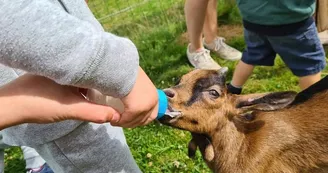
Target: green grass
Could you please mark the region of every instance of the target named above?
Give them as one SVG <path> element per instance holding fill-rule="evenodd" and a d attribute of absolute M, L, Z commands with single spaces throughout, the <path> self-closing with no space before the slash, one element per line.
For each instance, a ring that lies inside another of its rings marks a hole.
<path fill-rule="evenodd" d="M 105 29 L 119 35 L 129 37 L 137 45 L 140 55 L 140 64 L 158 88 L 164 88 L 173 85 L 179 77 L 193 69 L 186 59 L 186 45 L 181 43 L 181 35 L 186 31 L 183 13 L 183 0 L 161 0 L 157 1 L 153 0 L 130 0 L 126 1 L 120 0 L 116 1 L 112 0 L 107 1 L 103 0 L 89 0 L 90 7 Z M 133 129 L 125 129 L 125 134 L 133 155 L 142 171 L 146 173 L 171 172 L 192 173 L 209 172 L 198 152 L 195 160 L 187 158 L 187 144 L 190 139 L 190 134 L 186 132 L 161 125 L 155 122 L 145 127 L 141 127 Z M 298 91 L 297 80 L 286 67 L 280 58 L 277 58 L 274 67 L 256 67 L 254 73 L 248 81 L 244 89 L 244 93 L 265 92 L 272 91 L 293 90 Z M 232 25 L 240 28 L 240 17 L 237 9 L 234 3 L 227 2 L 223 0 L 219 0 L 218 13 L 218 20 L 220 25 Z M 20 149 L 16 147 L 6 150 L 6 167 L 5 171 L 9 173 L 23 173 L 25 165 Z M 245 46 L 243 35 L 236 35 L 227 40 L 228 44 L 242 51 Z M 216 60 L 223 66 L 229 67 L 228 80 L 230 80 L 236 63 L 223 60 L 213 55 Z M 135 8 L 127 10 L 128 6 L 138 4 Z M 323 72 L 327 75 L 327 69 Z M 108 14 L 113 14 L 107 18 Z"/>

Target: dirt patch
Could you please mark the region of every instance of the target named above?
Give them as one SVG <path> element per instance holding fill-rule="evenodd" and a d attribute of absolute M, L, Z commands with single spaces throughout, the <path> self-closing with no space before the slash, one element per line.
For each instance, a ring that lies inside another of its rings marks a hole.
<path fill-rule="evenodd" d="M 227 42 L 228 41 L 233 38 L 238 36 L 238 37 L 243 35 L 243 29 L 242 25 L 223 25 L 219 26 L 217 31 L 218 35 L 218 36 L 226 38 Z M 188 43 L 188 36 L 187 32 L 184 32 L 178 39 L 178 44 L 183 45 L 189 44 Z"/>

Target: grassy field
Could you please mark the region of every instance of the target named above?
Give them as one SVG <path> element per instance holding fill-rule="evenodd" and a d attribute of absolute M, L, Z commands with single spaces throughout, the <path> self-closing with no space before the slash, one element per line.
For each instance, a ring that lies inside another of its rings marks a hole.
<path fill-rule="evenodd" d="M 183 13 L 183 0 L 129 0 L 125 1 L 121 0 L 89 0 L 89 5 L 97 18 L 103 25 L 106 30 L 115 33 L 119 35 L 129 37 L 137 45 L 140 55 L 140 63 L 155 84 L 159 88 L 164 88 L 173 85 L 179 77 L 192 69 L 191 65 L 188 63 L 185 52 L 186 50 L 187 39 Z M 141 127 L 133 129 L 125 129 L 127 140 L 135 159 L 143 172 L 148 173 L 168 172 L 195 173 L 210 172 L 202 161 L 199 152 L 195 160 L 187 158 L 187 144 L 190 138 L 190 134 L 186 132 L 166 127 L 155 122 L 145 127 Z M 297 80 L 278 57 L 274 67 L 257 67 L 250 79 L 245 86 L 244 93 L 290 90 L 298 91 Z M 219 0 L 218 11 L 218 19 L 220 26 L 218 30 L 219 35 L 226 37 L 228 44 L 242 51 L 245 46 L 239 13 L 235 5 L 229 1 L 229 4 L 223 0 Z M 20 149 L 16 147 L 6 150 L 6 167 L 5 172 L 12 173 L 23 173 L 25 164 Z M 223 66 L 229 67 L 228 79 L 230 81 L 236 62 L 225 61 L 213 55 L 216 60 Z M 326 69 L 323 74 L 326 75 L 328 69 Z"/>

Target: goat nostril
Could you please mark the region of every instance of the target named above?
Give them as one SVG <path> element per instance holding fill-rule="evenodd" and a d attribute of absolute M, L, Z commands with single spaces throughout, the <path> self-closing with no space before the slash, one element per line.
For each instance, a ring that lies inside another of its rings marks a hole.
<path fill-rule="evenodd" d="M 163 91 L 165 92 L 163 93 L 165 93 L 167 97 L 172 98 L 176 95 L 175 94 L 174 91 L 170 90 L 171 89 L 167 89 Z"/>

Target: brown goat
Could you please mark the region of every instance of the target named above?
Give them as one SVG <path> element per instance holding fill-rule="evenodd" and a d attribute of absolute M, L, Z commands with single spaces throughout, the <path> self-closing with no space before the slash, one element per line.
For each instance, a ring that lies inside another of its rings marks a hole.
<path fill-rule="evenodd" d="M 165 90 L 167 96 L 169 100 L 170 111 L 181 111 L 181 115 L 173 118 L 168 116 L 163 117 L 160 122 L 170 126 L 191 132 L 193 137 L 189 145 L 189 155 L 194 156 L 197 146 L 201 150 L 204 160 L 213 172 L 222 173 L 319 173 L 328 172 L 328 110 L 324 107 L 328 105 L 328 77 L 323 79 L 306 90 L 300 93 L 290 92 L 279 92 L 250 95 L 235 95 L 227 93 L 225 77 L 226 70 L 222 67 L 219 71 L 207 70 L 195 70 L 183 76 L 178 85 Z"/>

